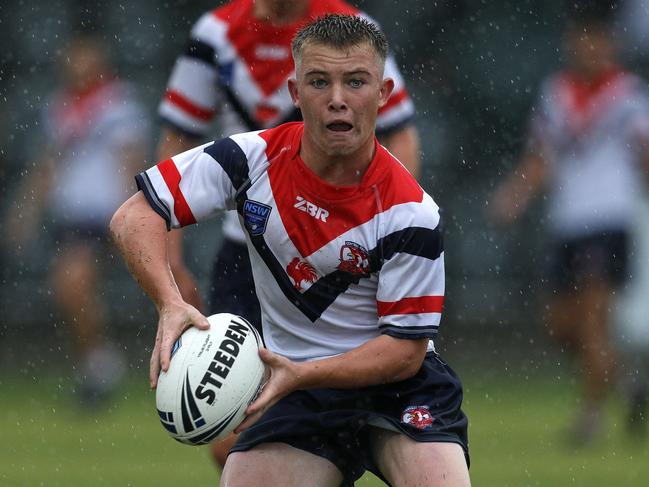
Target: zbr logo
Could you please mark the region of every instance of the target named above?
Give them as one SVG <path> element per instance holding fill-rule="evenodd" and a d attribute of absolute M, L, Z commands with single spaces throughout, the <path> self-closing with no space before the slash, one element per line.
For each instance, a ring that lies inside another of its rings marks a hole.
<path fill-rule="evenodd" d="M 294 207 L 308 214 L 316 219 L 318 219 L 326 223 L 329 212 L 323 208 L 320 207 L 308 201 L 301 196 L 296 196 L 296 204 L 295 202 Z"/>
<path fill-rule="evenodd" d="M 342 271 L 356 275 L 365 275 L 370 273 L 369 254 L 367 250 L 361 245 L 351 241 L 346 241 L 340 250 L 340 263 L 337 268 Z"/>
<path fill-rule="evenodd" d="M 308 262 L 302 261 L 296 257 L 291 260 L 291 261 L 286 268 L 287 273 L 292 281 L 295 289 L 299 291 L 302 289 L 302 282 L 311 283 L 315 282 L 317 278 L 317 273 L 313 267 Z"/>
<path fill-rule="evenodd" d="M 408 406 L 403 412 L 401 418 L 401 422 L 415 427 L 421 430 L 425 429 L 431 426 L 434 420 L 427 406 Z"/>
<path fill-rule="evenodd" d="M 265 232 L 267 224 L 271 211 L 271 207 L 252 200 L 245 200 L 243 207 L 243 214 L 244 224 L 251 236 L 257 236 L 262 234 Z"/>

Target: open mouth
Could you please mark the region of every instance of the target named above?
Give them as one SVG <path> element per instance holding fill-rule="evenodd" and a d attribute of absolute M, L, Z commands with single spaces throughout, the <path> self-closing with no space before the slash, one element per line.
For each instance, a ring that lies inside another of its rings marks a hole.
<path fill-rule="evenodd" d="M 352 125 L 346 122 L 335 122 L 326 125 L 327 129 L 337 132 L 345 132 L 350 131 L 353 127 Z"/>

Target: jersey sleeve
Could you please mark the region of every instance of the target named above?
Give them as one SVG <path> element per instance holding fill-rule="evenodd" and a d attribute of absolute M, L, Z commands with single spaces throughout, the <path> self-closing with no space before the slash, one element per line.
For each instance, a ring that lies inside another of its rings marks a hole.
<path fill-rule="evenodd" d="M 630 115 L 628 118 L 629 130 L 631 140 L 628 142 L 633 146 L 639 147 L 642 151 L 646 151 L 646 147 L 649 146 L 649 90 L 640 78 L 633 76 L 631 78 L 632 86 L 631 90 L 634 95 L 630 97 L 629 104 Z"/>
<path fill-rule="evenodd" d="M 231 138 L 202 145 L 161 162 L 155 166 L 136 176 L 137 186 L 144 194 L 151 207 L 166 221 L 168 228 L 179 228 L 208 219 L 223 210 L 231 210 L 235 208 L 235 193 L 247 178 L 248 171 L 246 158 L 241 149 Z"/>
<path fill-rule="evenodd" d="M 377 295 L 378 327 L 382 334 L 408 339 L 434 338 L 438 331 L 444 299 L 445 284 L 443 242 L 439 213 L 438 209 L 430 196 L 425 195 L 424 200 L 429 202 L 432 209 L 421 216 L 414 218 L 409 226 L 393 232 L 385 237 L 382 241 L 384 262 L 380 271 Z"/>
<path fill-rule="evenodd" d="M 377 135 L 385 135 L 402 129 L 413 121 L 415 113 L 414 105 L 410 97 L 404 80 L 398 68 L 395 59 L 390 53 L 386 60 L 384 76 L 393 79 L 395 85 L 392 93 L 386 104 L 379 111 L 376 126 L 376 131 Z"/>
<path fill-rule="evenodd" d="M 164 122 L 181 132 L 196 136 L 205 136 L 208 132 L 211 124 L 216 114 L 218 95 L 217 90 L 217 78 L 218 74 L 215 48 L 212 41 L 217 33 L 215 32 L 223 27 L 210 12 L 203 15 L 191 30 L 190 37 L 184 50 L 176 61 L 167 85 L 165 93 L 158 110 L 159 115 Z"/>

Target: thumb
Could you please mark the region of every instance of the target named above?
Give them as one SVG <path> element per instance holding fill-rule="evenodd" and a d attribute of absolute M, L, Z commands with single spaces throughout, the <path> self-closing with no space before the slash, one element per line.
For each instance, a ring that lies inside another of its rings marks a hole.
<path fill-rule="evenodd" d="M 195 309 L 190 318 L 190 323 L 197 328 L 202 330 L 206 330 L 210 328 L 210 324 L 207 318 L 201 313 Z"/>
<path fill-rule="evenodd" d="M 260 348 L 259 351 L 259 356 L 262 361 L 263 362 L 268 365 L 272 365 L 276 363 L 279 359 L 279 356 L 266 348 Z"/>

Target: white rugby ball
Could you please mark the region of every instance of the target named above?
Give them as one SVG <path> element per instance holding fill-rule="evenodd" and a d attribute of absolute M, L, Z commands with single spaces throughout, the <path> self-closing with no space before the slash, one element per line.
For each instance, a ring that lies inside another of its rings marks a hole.
<path fill-rule="evenodd" d="M 169 370 L 160 374 L 156 391 L 156 404 L 161 423 L 174 439 L 190 445 L 201 445 L 224 437 L 236 428 L 244 419 L 247 406 L 254 400 L 265 380 L 265 366 L 258 355 L 259 348 L 263 346 L 262 339 L 252 325 L 240 316 L 227 313 L 221 313 L 207 317 L 211 327 L 207 330 L 200 330 L 194 327 L 188 328 L 174 345 Z"/>

